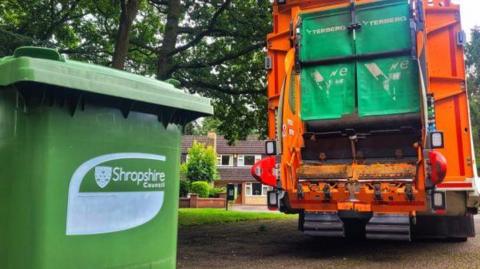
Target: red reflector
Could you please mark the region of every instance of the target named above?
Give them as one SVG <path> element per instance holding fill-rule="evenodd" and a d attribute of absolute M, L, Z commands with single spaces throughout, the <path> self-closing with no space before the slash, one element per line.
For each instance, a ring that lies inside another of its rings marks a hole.
<path fill-rule="evenodd" d="M 431 179 L 432 183 L 436 185 L 442 182 L 444 179 L 446 175 L 447 169 L 447 161 L 445 157 L 440 152 L 434 151 L 430 151 L 429 154 L 430 163 L 431 167 Z"/>
<path fill-rule="evenodd" d="M 435 214 L 440 215 L 445 215 L 446 214 L 446 210 L 435 210 Z"/>
<path fill-rule="evenodd" d="M 268 157 L 261 160 L 254 164 L 251 169 L 251 173 L 254 178 L 263 184 L 266 185 L 274 187 L 276 186 L 276 177 L 274 174 L 274 172 L 276 161 L 275 162 L 276 157 L 272 156 L 274 157 Z"/>

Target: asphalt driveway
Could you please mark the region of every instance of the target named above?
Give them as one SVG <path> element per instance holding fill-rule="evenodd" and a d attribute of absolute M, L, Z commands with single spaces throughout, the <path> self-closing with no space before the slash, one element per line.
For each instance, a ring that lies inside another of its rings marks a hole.
<path fill-rule="evenodd" d="M 217 268 L 240 268 L 244 269 L 267 268 L 296 268 L 369 268 L 436 268 L 480 268 L 480 236 L 463 243 L 457 243 L 437 241 L 399 242 L 373 241 L 352 241 L 340 239 L 325 239 L 308 237 L 297 231 L 297 223 L 295 219 L 254 221 L 223 224 L 183 227 L 179 230 L 178 268 L 212 269 Z M 480 231 L 480 220 L 476 219 L 476 230 Z"/>

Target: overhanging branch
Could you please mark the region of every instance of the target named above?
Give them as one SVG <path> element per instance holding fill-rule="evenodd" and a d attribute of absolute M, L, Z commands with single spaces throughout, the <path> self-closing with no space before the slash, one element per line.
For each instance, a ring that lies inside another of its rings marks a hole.
<path fill-rule="evenodd" d="M 207 82 L 199 80 L 189 81 L 182 79 L 180 79 L 180 81 L 184 87 L 189 88 L 193 88 L 195 87 L 202 88 L 222 93 L 230 95 L 258 95 L 265 94 L 265 92 L 264 91 L 256 90 L 236 91 L 230 88 L 220 86 L 217 84 Z"/>
<path fill-rule="evenodd" d="M 218 10 L 215 12 L 208 24 L 206 29 L 203 31 L 199 33 L 190 41 L 184 45 L 180 46 L 169 52 L 168 56 L 172 56 L 189 48 L 197 44 L 214 29 L 215 24 L 216 24 L 219 17 L 222 13 L 222 12 L 228 8 L 231 2 L 231 0 L 225 0 Z"/>
<path fill-rule="evenodd" d="M 208 62 L 197 62 L 185 64 L 178 64 L 172 68 L 174 69 L 172 70 L 183 69 L 191 69 L 198 68 L 215 66 L 223 63 L 227 61 L 235 59 L 241 56 L 249 53 L 253 51 L 261 48 L 265 46 L 266 42 L 259 42 L 261 43 L 254 44 L 244 48 L 244 49 L 225 55 L 222 57 L 213 60 Z"/>

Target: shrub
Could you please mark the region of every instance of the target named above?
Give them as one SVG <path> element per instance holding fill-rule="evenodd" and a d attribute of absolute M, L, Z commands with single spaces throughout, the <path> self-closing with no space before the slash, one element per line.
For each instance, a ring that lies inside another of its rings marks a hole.
<path fill-rule="evenodd" d="M 180 197 L 186 197 L 190 191 L 190 183 L 188 181 L 184 180 L 180 180 L 180 189 L 179 193 Z"/>
<path fill-rule="evenodd" d="M 188 151 L 188 155 L 189 157 L 182 171 L 187 180 L 191 182 L 198 181 L 203 181 L 212 182 L 218 178 L 218 173 L 216 164 L 217 160 L 216 154 L 212 146 L 206 146 L 200 143 L 194 142 L 192 146 Z"/>
<path fill-rule="evenodd" d="M 180 165 L 180 180 L 183 180 L 188 181 L 187 176 L 186 178 L 187 169 L 187 165 L 188 164 L 184 163 Z"/>
<path fill-rule="evenodd" d="M 226 192 L 226 189 L 222 187 L 221 188 L 211 187 L 209 190 L 209 197 L 219 197 L 219 194 L 222 193 Z"/>
<path fill-rule="evenodd" d="M 191 184 L 191 186 L 190 191 L 199 195 L 199 197 L 204 198 L 208 198 L 209 194 L 209 191 L 210 187 L 208 182 L 204 181 L 196 181 Z"/>

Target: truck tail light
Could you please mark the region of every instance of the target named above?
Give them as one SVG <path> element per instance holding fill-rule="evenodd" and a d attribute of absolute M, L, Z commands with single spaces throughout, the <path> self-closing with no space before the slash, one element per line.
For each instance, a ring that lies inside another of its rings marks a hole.
<path fill-rule="evenodd" d="M 445 192 L 433 192 L 432 197 L 432 208 L 437 211 L 441 211 L 446 209 L 446 196 Z"/>
<path fill-rule="evenodd" d="M 272 156 L 273 157 L 268 157 L 261 160 L 254 164 L 251 169 L 251 173 L 254 178 L 258 181 L 265 185 L 276 187 L 276 174 L 275 169 L 276 161 L 276 157 Z"/>
<path fill-rule="evenodd" d="M 443 181 L 446 175 L 447 169 L 447 161 L 445 157 L 440 152 L 436 151 L 430 151 L 429 154 L 431 172 L 430 177 L 431 181 L 435 186 Z"/>
<path fill-rule="evenodd" d="M 277 148 L 276 141 L 274 140 L 270 140 L 265 142 L 265 149 L 266 155 L 272 156 L 277 154 Z"/>
<path fill-rule="evenodd" d="M 430 132 L 430 137 L 431 147 L 434 149 L 439 148 L 443 148 L 444 146 L 444 137 L 442 132 L 432 132 L 431 134 Z"/>
<path fill-rule="evenodd" d="M 268 209 L 271 210 L 278 210 L 278 195 L 277 191 L 273 190 L 267 192 L 267 201 Z"/>

